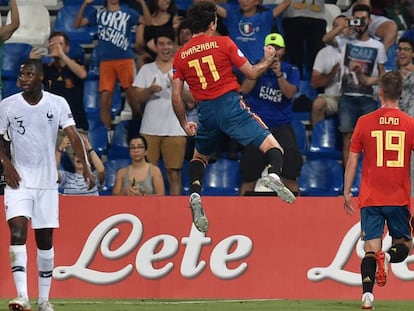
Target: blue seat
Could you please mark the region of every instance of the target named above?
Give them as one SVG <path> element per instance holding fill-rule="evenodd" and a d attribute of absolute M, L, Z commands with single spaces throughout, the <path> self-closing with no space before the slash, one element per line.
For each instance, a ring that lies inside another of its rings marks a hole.
<path fill-rule="evenodd" d="M 111 144 L 108 150 L 108 159 L 125 158 L 130 158 L 129 152 L 128 131 L 128 120 L 126 120 L 118 123 L 115 127 Z"/>
<path fill-rule="evenodd" d="M 84 83 L 84 107 L 87 115 L 98 115 L 100 108 L 99 80 L 93 80 L 87 79 Z M 112 97 L 111 115 L 114 117 L 120 114 L 122 110 L 122 97 L 120 85 L 116 84 Z"/>
<path fill-rule="evenodd" d="M 103 186 L 100 192 L 100 195 L 112 195 L 112 190 L 116 176 L 117 171 L 121 168 L 127 166 L 131 164 L 131 160 L 129 159 L 121 158 L 123 159 L 115 159 L 109 160 L 104 163 L 105 169 L 105 181 Z"/>
<path fill-rule="evenodd" d="M 165 188 L 165 194 L 168 195 L 169 193 L 169 185 L 168 178 L 166 170 L 164 163 L 164 162 L 161 158 L 158 162 L 157 166 L 158 166 L 162 174 Z"/>
<path fill-rule="evenodd" d="M 184 195 L 188 195 L 190 191 L 190 187 L 189 170 L 189 162 L 191 161 L 185 160 L 183 161 L 182 174 L 182 181 L 183 193 Z"/>
<path fill-rule="evenodd" d="M 87 114 L 88 115 L 99 114 L 100 97 L 98 92 L 99 84 L 98 80 L 90 80 L 88 79 L 84 81 L 84 98 L 83 96 L 84 103 L 84 107 Z"/>
<path fill-rule="evenodd" d="M 314 160 L 308 160 L 303 164 L 298 181 L 300 193 L 301 196 L 337 196 L 343 194 L 343 181 L 344 177 L 342 165 L 338 161 L 329 159 L 316 159 Z"/>
<path fill-rule="evenodd" d="M 105 126 L 101 121 L 98 115 L 94 117 L 88 118 L 89 127 L 88 136 L 90 143 L 100 157 L 101 156 L 107 153 L 108 145 L 107 135 L 108 136 L 107 130 Z"/>
<path fill-rule="evenodd" d="M 363 154 L 361 154 L 359 158 L 358 164 L 356 172 L 353 183 L 351 187 L 351 192 L 353 196 L 358 196 L 360 188 L 362 171 L 362 166 Z"/>
<path fill-rule="evenodd" d="M 63 0 L 63 4 L 64 6 L 69 5 L 79 5 L 79 6 L 85 1 L 83 0 Z M 93 5 L 96 6 L 101 6 L 105 5 L 105 1 L 107 0 L 94 0 Z"/>
<path fill-rule="evenodd" d="M 75 3 L 72 1 L 65 1 L 68 2 L 62 6 L 58 11 L 56 15 L 55 26 L 55 31 L 64 32 L 67 34 L 71 42 L 77 42 L 80 44 L 91 44 L 96 36 L 97 34 L 97 26 L 87 26 L 79 28 L 74 28 L 73 23 L 76 15 L 80 8 L 81 3 Z M 89 14 L 90 10 L 92 10 L 92 7 L 88 6 L 85 12 L 85 15 Z"/>
<path fill-rule="evenodd" d="M 21 91 L 21 90 L 17 85 L 17 79 L 13 80 L 3 80 L 2 83 L 2 98 L 5 98 L 12 95 L 17 93 Z"/>
<path fill-rule="evenodd" d="M 389 47 L 386 52 L 387 56 L 387 61 L 384 65 L 386 71 L 389 71 L 398 70 L 397 63 L 397 51 L 398 43 L 395 43 Z"/>
<path fill-rule="evenodd" d="M 2 80 L 14 80 L 15 83 L 19 73 L 21 63 L 29 59 L 30 52 L 32 49 L 32 45 L 25 43 L 6 43 L 3 45 L 2 58 L 2 64 L 1 68 L 2 74 Z"/>
<path fill-rule="evenodd" d="M 301 95 L 305 95 L 307 97 L 312 101 L 316 98 L 318 94 L 317 90 L 312 87 L 310 81 L 310 79 L 302 79 L 304 80 L 300 80 L 300 84 L 299 89 L 296 95 L 297 96 Z"/>
<path fill-rule="evenodd" d="M 96 48 L 94 48 L 91 53 L 88 69 L 88 79 L 93 79 L 97 80 L 99 79 L 100 67 L 99 69 L 100 61 L 98 54 L 98 49 Z"/>
<path fill-rule="evenodd" d="M 209 164 L 206 169 L 202 187 L 202 195 L 213 195 L 230 196 L 234 196 L 239 195 L 240 186 L 241 182 L 241 177 L 239 171 L 239 163 L 240 162 L 224 158 L 218 158 L 216 162 Z"/>
<path fill-rule="evenodd" d="M 78 42 L 70 42 L 70 48 L 68 54 L 69 57 L 81 63 L 81 64 L 85 64 L 85 52 L 84 50 Z"/>
<path fill-rule="evenodd" d="M 307 159 L 313 159 L 324 158 L 338 160 L 342 160 L 342 141 L 343 141 L 341 133 L 338 130 L 338 123 L 337 118 L 329 118 L 324 120 L 320 121 L 314 125 L 311 136 L 309 150 L 307 154 Z"/>
<path fill-rule="evenodd" d="M 294 130 L 296 136 L 297 142 L 300 152 L 304 155 L 307 153 L 308 149 L 308 139 L 305 126 L 300 120 L 293 119 L 292 126 Z"/>

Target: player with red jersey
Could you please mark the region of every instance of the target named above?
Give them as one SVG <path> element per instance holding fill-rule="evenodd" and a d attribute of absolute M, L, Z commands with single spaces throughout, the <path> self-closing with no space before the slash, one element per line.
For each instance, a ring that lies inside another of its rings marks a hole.
<path fill-rule="evenodd" d="M 348 215 L 352 215 L 355 211 L 351 203 L 351 188 L 355 175 L 359 157 L 363 151 L 362 174 L 358 205 L 360 209 L 362 238 L 365 242 L 364 247 L 365 254 L 361 264 L 361 272 L 363 292 L 362 301 L 362 309 L 373 309 L 374 297 L 372 293 L 375 279 L 379 287 L 385 285 L 388 271 L 388 262 L 397 263 L 404 261 L 407 257 L 412 246 L 412 236 L 410 202 L 411 185 L 410 180 L 410 167 L 411 153 L 414 149 L 414 118 L 398 109 L 398 104 L 402 91 L 402 78 L 398 71 L 385 73 L 380 80 L 379 91 L 379 97 L 381 101 L 381 108 L 359 118 L 352 136 L 349 157 L 346 167 L 344 187 L 345 211 Z M 387 252 L 382 251 L 382 238 L 386 223 L 392 240 L 392 245 Z"/>
<path fill-rule="evenodd" d="M 213 1 L 201 1 L 190 8 L 188 15 L 194 36 L 175 54 L 173 65 L 172 100 L 175 113 L 181 125 L 187 134 L 193 137 L 197 132 L 194 154 L 189 166 L 190 182 L 190 204 L 193 216 L 193 223 L 199 231 L 206 232 L 208 228 L 208 222 L 203 209 L 200 196 L 202 179 L 210 155 L 214 152 L 219 133 L 223 132 L 243 145 L 253 143 L 265 154 L 269 167 L 269 174 L 262 179 L 263 185 L 276 192 L 282 200 L 292 204 L 295 200 L 294 195 L 284 186 L 279 177 L 283 162 L 283 150 L 264 123 L 247 109 L 239 93 L 240 87 L 232 70 L 235 65 L 248 79 L 257 79 L 272 63 L 275 56 L 275 49 L 269 45 L 264 48 L 264 59 L 256 65 L 251 65 L 234 43 L 229 37 L 223 37 L 213 36 L 217 22 L 216 7 Z M 184 82 L 188 84 L 191 92 L 199 104 L 199 123 L 187 122 L 182 97 Z"/>

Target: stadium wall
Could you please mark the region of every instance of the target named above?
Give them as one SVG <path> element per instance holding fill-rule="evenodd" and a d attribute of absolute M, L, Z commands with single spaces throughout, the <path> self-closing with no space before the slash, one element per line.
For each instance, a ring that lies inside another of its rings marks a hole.
<path fill-rule="evenodd" d="M 204 204 L 210 223 L 210 229 L 206 235 L 199 232 L 192 226 L 187 197 L 61 197 L 60 221 L 62 226 L 55 232 L 55 265 L 51 297 L 56 298 L 173 298 L 264 299 L 355 299 L 361 294 L 359 269 L 363 246 L 360 240 L 359 215 L 345 216 L 342 198 L 299 198 L 294 205 L 288 205 L 273 197 L 203 197 Z M 412 299 L 412 288 L 414 284 L 413 254 L 403 263 L 391 265 L 389 279 L 385 287 L 376 289 L 376 299 Z M 0 228 L 1 243 L 0 247 L 1 264 L 0 298 L 14 297 L 15 293 L 10 270 L 8 248 L 9 234 L 6 222 Z M 36 250 L 31 230 L 28 245 L 29 295 L 36 298 L 37 285 Z M 385 235 L 384 248 L 390 247 L 390 237 Z M 1 215 L 4 220 L 4 208 Z"/>

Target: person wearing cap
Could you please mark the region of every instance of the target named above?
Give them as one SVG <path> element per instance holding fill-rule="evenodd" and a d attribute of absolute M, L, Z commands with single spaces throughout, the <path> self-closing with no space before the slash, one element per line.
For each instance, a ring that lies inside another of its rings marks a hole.
<path fill-rule="evenodd" d="M 278 33 L 270 33 L 265 38 L 264 42 L 265 46 L 272 46 L 276 49 L 276 54 L 273 62 L 269 69 L 256 79 L 246 79 L 242 82 L 241 90 L 245 97 L 246 102 L 253 112 L 259 116 L 266 124 L 281 146 L 284 150 L 281 177 L 285 185 L 297 196 L 299 192 L 297 180 L 303 163 L 302 156 L 297 145 L 295 133 L 292 126 L 293 116 L 293 112 L 292 108 L 293 104 L 292 99 L 298 90 L 300 82 L 300 74 L 297 67 L 282 60 L 285 54 L 285 39 Z M 240 192 L 241 195 L 246 195 L 255 189 L 255 185 L 265 167 L 265 159 L 262 153 L 254 145 L 250 144 L 244 148 L 240 162 L 240 169 L 243 181 Z"/>
<path fill-rule="evenodd" d="M 175 113 L 181 125 L 187 134 L 191 136 L 197 135 L 193 157 L 189 164 L 190 186 L 190 206 L 192 211 L 193 223 L 199 231 L 205 233 L 208 229 L 208 221 L 203 208 L 200 194 L 205 170 L 211 154 L 215 150 L 218 137 L 223 132 L 243 145 L 253 144 L 265 154 L 268 167 L 268 173 L 262 180 L 264 186 L 277 193 L 280 199 L 288 203 L 294 203 L 295 197 L 291 191 L 284 185 L 279 176 L 283 163 L 283 149 L 264 123 L 260 118 L 251 113 L 240 95 L 240 86 L 231 67 L 238 67 L 243 74 L 251 79 L 256 79 L 273 64 L 276 51 L 274 47 L 270 46 L 264 47 L 264 57 L 259 63 L 252 65 L 232 40 L 226 36 L 214 36 L 217 25 L 216 5 L 210 1 L 199 1 L 188 10 L 193 36 L 174 56 L 173 65 L 172 100 Z M 183 101 L 184 82 L 187 82 L 194 98 L 199 104 L 199 123 L 187 121 Z"/>

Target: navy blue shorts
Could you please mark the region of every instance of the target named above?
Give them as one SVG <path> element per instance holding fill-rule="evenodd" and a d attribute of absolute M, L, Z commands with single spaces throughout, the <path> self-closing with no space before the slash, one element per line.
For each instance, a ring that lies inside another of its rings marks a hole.
<path fill-rule="evenodd" d="M 195 146 L 197 151 L 204 155 L 211 155 L 216 149 L 216 145 L 219 139 L 219 135 L 223 132 L 244 146 L 252 142 L 258 148 L 270 133 L 263 121 L 248 108 L 243 101 L 241 96 L 236 92 L 229 92 L 213 100 L 199 102 L 199 124 L 197 132 Z"/>
<path fill-rule="evenodd" d="M 387 225 L 390 236 L 395 239 L 404 238 L 408 240 L 411 239 L 411 215 L 407 206 L 371 206 L 362 208 L 360 212 L 361 216 L 361 223 L 362 237 L 363 241 L 381 238 L 384 232 L 385 223 Z"/>

